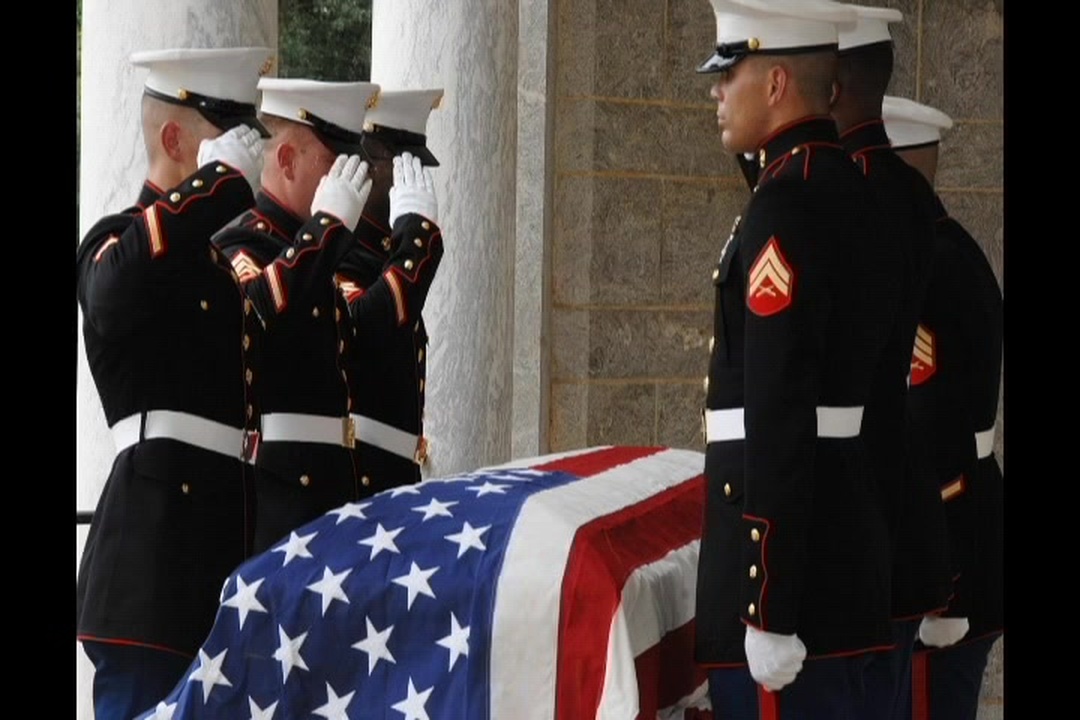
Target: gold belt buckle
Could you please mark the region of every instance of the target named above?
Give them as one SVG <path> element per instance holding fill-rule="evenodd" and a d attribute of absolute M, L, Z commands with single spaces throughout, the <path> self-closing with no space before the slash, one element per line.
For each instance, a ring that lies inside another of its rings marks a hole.
<path fill-rule="evenodd" d="M 416 450 L 414 454 L 414 460 L 418 465 L 422 466 L 426 465 L 430 448 L 428 439 L 425 436 L 421 436 L 418 440 Z"/>
<path fill-rule="evenodd" d="M 353 449 L 355 448 L 355 422 L 351 416 L 342 418 L 342 424 L 343 436 L 342 443 L 346 448 Z"/>

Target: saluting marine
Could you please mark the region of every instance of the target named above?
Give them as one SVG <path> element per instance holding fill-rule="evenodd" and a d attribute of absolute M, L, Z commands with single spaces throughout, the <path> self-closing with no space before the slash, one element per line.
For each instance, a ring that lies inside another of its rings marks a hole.
<path fill-rule="evenodd" d="M 356 232 L 356 241 L 337 270 L 337 283 L 350 303 L 366 295 L 388 272 L 387 283 L 394 281 L 403 292 L 395 293 L 395 305 L 376 313 L 373 306 L 357 305 L 352 317 L 358 332 L 349 354 L 349 374 L 357 411 L 355 415 L 358 448 L 365 474 L 371 479 L 370 492 L 419 482 L 429 448 L 423 433 L 426 373 L 427 333 L 421 311 L 436 268 L 418 268 L 420 262 L 438 263 L 439 254 L 404 260 L 396 271 L 390 259 L 402 250 L 401 241 L 411 242 L 420 251 L 423 240 L 392 232 L 390 218 L 393 158 L 408 151 L 426 168 L 440 165 L 426 143 L 426 126 L 430 111 L 438 106 L 444 91 L 434 90 L 381 91 L 377 105 L 367 112 L 362 137 L 364 156 L 370 164 L 373 187 Z M 435 222 L 436 207 L 432 206 L 421 214 Z"/>
<path fill-rule="evenodd" d="M 130 718 L 163 697 L 180 678 L 212 625 L 223 580 L 249 554 L 251 538 L 251 470 L 244 457 L 249 391 L 242 378 L 251 365 L 245 342 L 254 319 L 244 313 L 244 299 L 231 265 L 211 246 L 210 235 L 252 204 L 262 160 L 260 126 L 255 117 L 256 82 L 273 57 L 269 48 L 170 49 L 133 54 L 130 62 L 148 70 L 142 104 L 143 133 L 150 167 L 136 206 L 101 219 L 85 236 L 77 251 L 77 288 L 88 360 L 118 452 L 93 517 L 78 574 L 77 635 L 95 666 L 94 705 L 97 719 Z"/>
<path fill-rule="evenodd" d="M 880 282 L 883 272 L 871 246 L 880 222 L 877 203 L 864 178 L 843 150 L 828 108 L 835 78 L 839 23 L 853 23 L 856 12 L 840 3 L 748 0 L 712 0 L 717 23 L 717 49 L 698 71 L 720 73 L 713 90 L 723 145 L 729 152 L 756 154 L 760 168 L 752 198 L 734 226 L 711 277 L 717 293 L 706 390 L 706 513 L 698 567 L 696 658 L 708 668 L 713 710 L 717 717 L 854 717 L 858 710 L 859 673 L 867 654 L 890 646 L 888 530 L 875 493 L 874 476 L 859 430 L 889 329 L 897 320 L 895 293 Z"/>
<path fill-rule="evenodd" d="M 216 245 L 232 260 L 250 303 L 265 329 L 260 340 L 261 373 L 256 400 L 261 432 L 255 454 L 256 472 L 255 552 L 261 552 L 292 530 L 326 511 L 357 498 L 360 486 L 352 455 L 353 438 L 348 416 L 350 402 L 344 363 L 345 347 L 351 338 L 344 309 L 332 284 L 333 270 L 352 242 L 352 234 L 371 184 L 358 156 L 358 129 L 368 102 L 378 93 L 378 86 L 370 83 L 326 83 L 297 79 L 263 78 L 258 85 L 262 93 L 261 118 L 272 134 L 267 143 L 262 186 L 253 208 L 213 238 Z M 351 132 L 347 122 L 358 126 Z"/>
<path fill-rule="evenodd" d="M 936 203 L 937 250 L 911 359 L 911 386 L 909 402 L 916 429 L 928 447 L 934 478 L 946 510 L 956 582 L 954 595 L 944 613 L 924 618 L 918 633 L 923 646 L 916 650 L 912 666 L 911 685 L 895 718 L 975 719 L 980 689 L 990 649 L 1003 630 L 1003 474 L 993 451 L 1000 388 L 1003 341 L 1003 297 L 998 281 L 980 245 L 946 210 L 939 198 Z M 934 183 L 941 132 L 952 126 L 952 119 L 937 109 L 901 98 L 886 97 L 883 107 L 886 130 L 897 153 Z"/>
<path fill-rule="evenodd" d="M 318 515 L 370 493 L 370 477 L 364 472 L 356 446 L 356 431 L 346 357 L 355 334 L 352 315 L 360 307 L 393 308 L 403 283 L 395 276 L 361 298 L 349 302 L 337 291 L 333 274 L 355 241 L 354 232 L 371 189 L 367 163 L 360 160 L 360 138 L 366 110 L 377 101 L 378 86 L 371 83 L 328 83 L 308 80 L 266 78 L 261 81 L 263 118 L 273 134 L 267 146 L 263 188 L 253 209 L 215 237 L 215 242 L 230 257 L 266 330 L 262 339 L 262 377 L 259 385 L 260 439 L 256 457 L 257 507 L 254 550 L 262 551 Z M 426 219 L 401 211 L 408 218 L 401 230 L 422 241 L 420 248 L 412 243 L 400 263 L 417 264 L 413 257 L 441 253 L 438 228 Z M 400 171 L 401 157 L 394 162 L 398 189 L 431 198 L 423 177 Z"/>

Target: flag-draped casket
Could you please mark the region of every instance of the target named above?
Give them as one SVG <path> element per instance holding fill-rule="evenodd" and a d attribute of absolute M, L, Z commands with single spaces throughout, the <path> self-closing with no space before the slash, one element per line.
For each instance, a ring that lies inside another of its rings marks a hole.
<path fill-rule="evenodd" d="M 147 717 L 276 720 L 299 718 L 426 720 L 564 720 L 692 717 L 683 709 L 707 705 L 703 671 L 692 662 L 695 581 L 704 497 L 702 453 L 655 447 L 602 447 L 530 459 L 388 491 L 362 502 L 345 505 L 300 528 L 266 552 L 245 562 L 226 580 L 214 626 L 182 681 Z"/>

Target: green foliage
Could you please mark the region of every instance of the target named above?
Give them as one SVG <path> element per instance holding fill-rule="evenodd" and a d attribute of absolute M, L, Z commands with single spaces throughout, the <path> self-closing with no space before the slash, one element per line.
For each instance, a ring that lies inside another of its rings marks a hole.
<path fill-rule="evenodd" d="M 277 73 L 278 77 L 304 78 L 327 81 L 353 81 L 370 79 L 372 0 L 279 0 L 279 32 L 280 64 Z"/>

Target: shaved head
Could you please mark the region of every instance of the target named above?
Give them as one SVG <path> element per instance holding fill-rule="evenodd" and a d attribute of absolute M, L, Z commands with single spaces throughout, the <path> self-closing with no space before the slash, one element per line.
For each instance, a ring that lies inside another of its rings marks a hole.
<path fill-rule="evenodd" d="M 199 145 L 203 140 L 219 136 L 222 131 L 207 120 L 195 109 L 167 102 L 144 94 L 142 100 L 142 130 L 149 165 L 147 180 L 162 188 L 173 187 L 197 170 Z"/>
<path fill-rule="evenodd" d="M 839 93 L 832 112 L 841 132 L 860 123 L 881 117 L 882 102 L 892 76 L 894 60 L 892 43 L 884 42 L 861 47 L 846 52 L 839 57 L 838 74 Z"/>
<path fill-rule="evenodd" d="M 835 52 L 826 51 L 786 56 L 779 56 L 774 60 L 789 72 L 793 80 L 793 89 L 801 98 L 811 114 L 828 114 L 834 83 L 837 78 L 837 57 Z"/>

